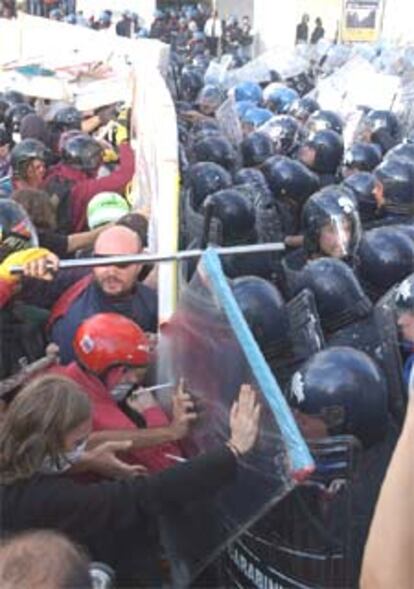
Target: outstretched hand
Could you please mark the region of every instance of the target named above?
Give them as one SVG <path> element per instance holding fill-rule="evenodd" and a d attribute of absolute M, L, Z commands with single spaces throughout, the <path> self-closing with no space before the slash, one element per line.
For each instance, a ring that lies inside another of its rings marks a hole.
<path fill-rule="evenodd" d="M 230 422 L 231 436 L 228 445 L 236 454 L 243 455 L 250 451 L 254 445 L 258 435 L 261 406 L 256 401 L 256 393 L 250 385 L 243 384 L 240 389 L 239 396 L 232 406 L 230 414 Z"/>
<path fill-rule="evenodd" d="M 145 475 L 148 470 L 143 466 L 129 464 L 120 459 L 116 454 L 120 452 L 126 452 L 132 448 L 132 441 L 109 441 L 101 444 L 89 451 L 85 452 L 85 463 L 91 471 L 109 478 L 127 478 Z"/>

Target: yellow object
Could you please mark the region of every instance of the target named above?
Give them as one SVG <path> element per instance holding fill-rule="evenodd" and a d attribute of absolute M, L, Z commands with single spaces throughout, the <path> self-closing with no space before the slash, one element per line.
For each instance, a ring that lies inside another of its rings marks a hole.
<path fill-rule="evenodd" d="M 104 149 L 103 154 L 103 162 L 106 163 L 114 163 L 119 161 L 119 157 L 115 149 L 109 147 Z"/>
<path fill-rule="evenodd" d="M 11 254 L 4 260 L 0 266 L 0 278 L 9 282 L 14 283 L 18 282 L 19 276 L 10 273 L 10 269 L 14 266 L 24 265 L 42 258 L 50 254 L 49 250 L 45 248 L 29 248 L 24 250 L 18 251 Z"/>

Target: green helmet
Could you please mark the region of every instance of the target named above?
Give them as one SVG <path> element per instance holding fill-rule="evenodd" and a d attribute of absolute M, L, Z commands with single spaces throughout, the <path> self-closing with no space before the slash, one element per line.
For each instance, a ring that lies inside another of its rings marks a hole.
<path fill-rule="evenodd" d="M 129 206 L 126 200 L 120 194 L 113 192 L 103 192 L 94 196 L 89 203 L 87 209 L 87 221 L 90 229 L 94 229 L 100 226 L 111 222 L 115 222 L 120 218 L 130 212 Z"/>

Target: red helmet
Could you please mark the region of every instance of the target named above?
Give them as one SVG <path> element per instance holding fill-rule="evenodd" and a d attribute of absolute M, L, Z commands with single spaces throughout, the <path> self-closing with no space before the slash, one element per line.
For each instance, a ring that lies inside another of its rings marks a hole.
<path fill-rule="evenodd" d="M 116 365 L 143 366 L 148 364 L 150 359 L 150 351 L 148 339 L 139 326 L 131 320 L 119 314 L 113 313 L 101 313 L 88 318 L 78 327 L 73 340 L 74 351 L 79 362 L 86 368 L 96 374 L 102 374 L 109 368 Z"/>

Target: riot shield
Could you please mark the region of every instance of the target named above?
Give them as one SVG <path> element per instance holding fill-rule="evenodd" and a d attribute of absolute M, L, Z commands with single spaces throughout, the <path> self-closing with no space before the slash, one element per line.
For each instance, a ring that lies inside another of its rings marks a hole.
<path fill-rule="evenodd" d="M 273 372 L 277 377 L 280 387 L 284 390 L 289 383 L 293 375 L 308 358 L 325 347 L 325 341 L 319 318 L 313 293 L 307 289 L 303 289 L 297 296 L 287 303 L 286 308 L 288 316 L 290 348 L 283 350 L 269 350 L 266 356 L 268 362 Z"/>
<path fill-rule="evenodd" d="M 238 146 L 243 138 L 241 123 L 237 114 L 235 101 L 233 97 L 229 97 L 225 102 L 223 102 L 216 112 L 215 117 L 223 134 L 226 136 L 233 145 Z"/>
<path fill-rule="evenodd" d="M 160 382 L 176 382 L 182 376 L 195 401 L 200 417 L 184 447 L 185 455 L 189 458 L 224 443 L 229 438 L 229 412 L 242 383 L 250 383 L 257 390 L 262 406 L 259 440 L 251 453 L 240 461 L 237 480 L 204 503 L 195 501 L 179 511 L 162 514 L 160 525 L 162 539 L 171 567 L 173 587 L 187 586 L 225 547 L 229 540 L 236 537 L 281 499 L 294 487 L 297 478 L 306 477 L 313 468 L 312 460 L 283 396 L 252 335 L 236 302 L 221 268 L 217 254 L 209 249 L 204 255 L 191 282 L 182 294 L 176 312 L 162 330 L 160 338 L 158 370 Z"/>
<path fill-rule="evenodd" d="M 403 377 L 403 369 L 396 318 L 393 306 L 395 292 L 397 287 L 393 287 L 378 301 L 374 309 L 374 317 L 377 327 L 379 335 L 382 360 L 381 364 L 386 376 L 389 392 L 389 406 L 390 412 L 401 426 L 404 418 L 407 398 Z"/>
<path fill-rule="evenodd" d="M 325 347 L 324 337 L 314 295 L 309 289 L 303 289 L 298 295 L 287 304 L 293 353 L 296 358 L 303 362 Z"/>
<path fill-rule="evenodd" d="M 235 542 L 231 544 L 223 560 L 226 582 L 226 587 L 248 588 L 252 587 L 313 589 L 320 588 L 347 588 L 353 586 L 352 578 L 354 574 L 351 556 L 352 532 L 352 502 L 351 481 L 356 465 L 359 447 L 355 439 L 346 435 L 312 442 L 310 448 L 316 462 L 316 470 L 306 483 L 298 487 L 287 497 L 272 509 Z"/>

